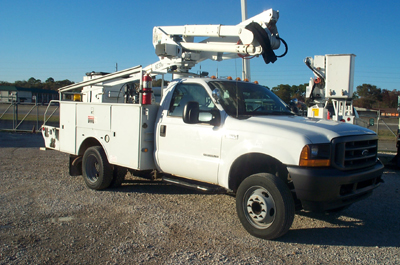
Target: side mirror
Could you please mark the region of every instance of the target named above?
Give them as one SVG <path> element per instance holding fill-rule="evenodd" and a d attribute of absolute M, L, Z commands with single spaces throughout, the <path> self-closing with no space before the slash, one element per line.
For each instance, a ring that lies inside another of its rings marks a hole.
<path fill-rule="evenodd" d="M 221 96 L 220 97 L 220 93 L 218 89 L 214 89 L 212 92 L 212 96 L 218 104 L 219 101 Z"/>
<path fill-rule="evenodd" d="M 220 113 L 218 109 L 214 109 L 210 110 L 202 111 L 199 108 L 199 103 L 195 101 L 188 101 L 184 107 L 183 112 L 183 119 L 184 123 L 191 124 L 195 124 L 202 123 L 209 124 L 215 126 L 219 126 L 221 118 Z"/>
<path fill-rule="evenodd" d="M 183 119 L 184 123 L 190 124 L 194 124 L 199 123 L 199 111 L 200 113 L 199 107 L 199 103 L 194 101 L 190 101 L 185 104 L 183 111 Z"/>

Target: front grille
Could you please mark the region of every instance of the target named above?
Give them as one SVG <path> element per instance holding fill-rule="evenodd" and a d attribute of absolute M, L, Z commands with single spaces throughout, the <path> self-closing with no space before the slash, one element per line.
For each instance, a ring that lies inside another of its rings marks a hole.
<path fill-rule="evenodd" d="M 335 166 L 342 170 L 351 170 L 369 167 L 374 165 L 377 161 L 377 157 L 378 145 L 377 147 L 378 140 L 376 135 L 365 135 L 363 136 L 359 136 L 343 137 L 337 138 L 332 141 L 334 147 L 333 162 L 334 166 Z"/>

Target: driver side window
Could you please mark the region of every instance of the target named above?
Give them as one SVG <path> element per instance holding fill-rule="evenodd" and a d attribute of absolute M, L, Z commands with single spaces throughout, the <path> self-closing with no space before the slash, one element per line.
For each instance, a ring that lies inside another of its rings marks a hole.
<path fill-rule="evenodd" d="M 183 112 L 184 106 L 190 101 L 195 101 L 199 103 L 200 110 L 210 110 L 214 108 L 214 104 L 204 87 L 198 84 L 187 84 L 189 83 L 183 84 L 182 83 L 177 85 L 174 91 L 168 113 L 168 116 L 177 117 L 183 117 Z"/>

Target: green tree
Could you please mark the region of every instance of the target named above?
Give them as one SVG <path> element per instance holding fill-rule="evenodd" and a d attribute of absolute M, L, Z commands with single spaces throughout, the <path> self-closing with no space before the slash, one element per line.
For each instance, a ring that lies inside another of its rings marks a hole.
<path fill-rule="evenodd" d="M 297 98 L 299 100 L 304 101 L 305 99 L 306 88 L 308 84 L 303 84 L 299 85 L 292 85 L 291 88 L 291 98 Z"/>
<path fill-rule="evenodd" d="M 381 106 L 382 96 L 382 90 L 374 85 L 368 84 L 364 84 L 360 86 L 357 86 L 357 93 L 359 97 L 354 103 L 355 106 L 367 108 L 378 108 L 383 106 Z"/>
<path fill-rule="evenodd" d="M 55 88 L 56 90 L 62 87 L 67 86 L 75 83 L 67 79 L 64 80 L 58 81 L 55 82 L 54 90 Z"/>
<path fill-rule="evenodd" d="M 12 86 L 12 83 L 10 83 L 6 81 L 0 81 L 0 86 Z"/>
<path fill-rule="evenodd" d="M 290 100 L 295 98 L 301 101 L 305 101 L 305 96 L 306 88 L 307 84 L 295 85 L 289 86 L 291 85 L 286 84 L 282 84 L 272 88 L 271 90 L 287 104 L 291 101 Z"/>
<path fill-rule="evenodd" d="M 73 84 L 75 83 L 67 79 L 59 81 L 56 81 L 51 77 L 48 78 L 44 84 L 40 79 L 37 79 L 33 77 L 32 77 L 28 79 L 28 81 L 24 80 L 18 80 L 13 83 L 2 81 L 0 81 L 0 86 L 15 86 L 25 88 L 39 88 L 44 89 L 57 90 L 62 87 Z"/>
<path fill-rule="evenodd" d="M 290 102 L 291 98 L 291 86 L 290 86 L 287 84 L 281 84 L 276 87 L 273 87 L 272 90 L 273 94 L 274 93 L 286 103 L 288 104 Z"/>
<path fill-rule="evenodd" d="M 16 81 L 12 84 L 15 86 L 26 88 L 30 87 L 29 83 L 25 80 L 20 80 Z"/>
<path fill-rule="evenodd" d="M 382 89 L 382 103 L 381 107 L 393 108 L 397 108 L 398 102 L 398 96 L 400 96 L 400 92 L 396 90 L 391 91 L 384 89 Z"/>
<path fill-rule="evenodd" d="M 29 78 L 27 82 L 28 82 L 28 84 L 32 86 L 35 85 L 37 80 L 33 77 L 32 77 L 30 78 Z"/>

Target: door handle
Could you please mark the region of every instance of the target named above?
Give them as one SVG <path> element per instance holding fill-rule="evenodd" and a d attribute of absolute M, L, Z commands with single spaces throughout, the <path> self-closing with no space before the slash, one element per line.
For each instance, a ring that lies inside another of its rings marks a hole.
<path fill-rule="evenodd" d="M 161 125 L 160 128 L 160 136 L 162 137 L 166 137 L 166 125 Z"/>

